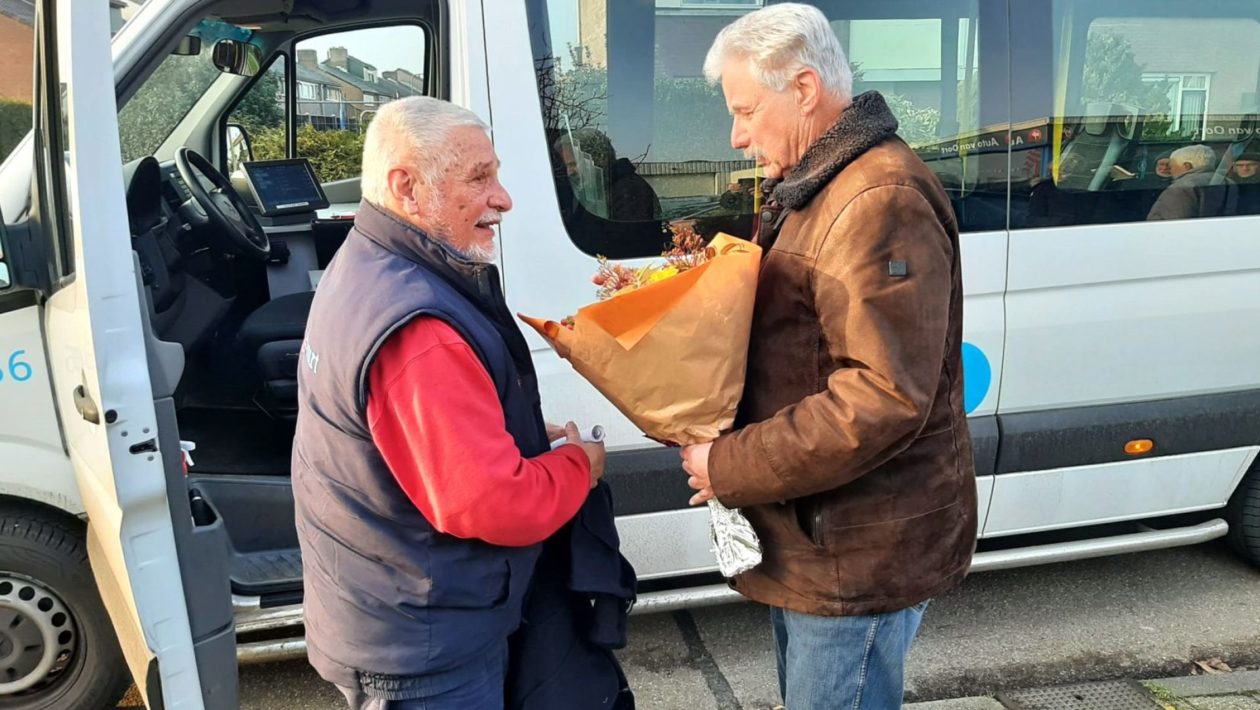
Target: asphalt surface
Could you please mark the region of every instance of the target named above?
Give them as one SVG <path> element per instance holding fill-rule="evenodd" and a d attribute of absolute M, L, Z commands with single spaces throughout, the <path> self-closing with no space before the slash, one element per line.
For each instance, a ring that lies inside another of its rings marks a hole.
<path fill-rule="evenodd" d="M 1152 678 L 1189 674 L 1192 661 L 1218 656 L 1238 668 L 1260 664 L 1260 572 L 1233 558 L 1221 544 L 974 575 L 958 590 L 933 602 L 908 663 L 907 695 L 911 701 L 990 694 L 996 690 L 1125 677 Z M 638 616 L 632 621 L 630 646 L 620 655 L 641 709 L 760 710 L 774 706 L 778 696 L 766 609 L 745 603 L 677 613 Z M 240 674 L 242 707 L 246 710 L 341 709 L 344 701 L 301 661 L 243 667 Z"/>

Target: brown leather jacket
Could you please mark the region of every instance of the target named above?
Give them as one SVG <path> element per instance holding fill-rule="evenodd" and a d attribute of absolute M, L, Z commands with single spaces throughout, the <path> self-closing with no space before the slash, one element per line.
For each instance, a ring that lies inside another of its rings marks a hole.
<path fill-rule="evenodd" d="M 961 355 L 963 301 L 957 225 L 946 193 L 928 167 L 895 135 L 897 123 L 878 93 L 861 94 L 773 194 L 787 211 L 777 235 L 761 239 L 766 250 L 758 287 L 745 391 L 734 433 L 718 438 L 709 455 L 710 480 L 720 502 L 744 509 L 763 542 L 764 562 L 732 581 L 734 588 L 755 601 L 822 616 L 858 615 L 899 610 L 940 594 L 961 583 L 969 567 L 976 539 L 976 492 L 970 440 L 964 412 Z"/>

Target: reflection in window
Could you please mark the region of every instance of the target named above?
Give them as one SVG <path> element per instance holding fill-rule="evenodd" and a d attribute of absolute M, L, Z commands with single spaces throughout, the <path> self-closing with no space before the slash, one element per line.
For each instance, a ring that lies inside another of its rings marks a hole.
<path fill-rule="evenodd" d="M 1045 61 L 1053 70 L 1056 95 L 1052 114 L 1039 128 L 1051 136 L 1048 142 L 1013 159 L 1012 226 L 1029 227 L 1200 218 L 1260 213 L 1253 196 L 1254 185 L 1234 167 L 1241 156 L 1259 148 L 1257 86 L 1260 79 L 1260 14 L 1255 6 L 1219 0 L 1186 7 L 1186 16 L 1148 16 L 1149 4 L 1135 0 L 1061 0 L 1053 4 L 1054 54 Z M 1179 41 L 1175 38 L 1211 38 L 1211 42 Z"/>
<path fill-rule="evenodd" d="M 731 123 L 720 87 L 709 86 L 702 74 L 703 60 L 717 33 L 733 20 L 763 3 L 727 1 L 703 4 L 682 0 L 658 0 L 654 3 L 621 3 L 608 0 L 533 0 L 529 3 L 539 92 L 562 216 L 574 243 L 586 253 L 623 258 L 660 254 L 666 238 L 665 222 L 688 221 L 705 237 L 720 231 L 749 236 L 759 183 L 754 162 L 729 146 Z M 980 43 L 975 1 L 948 4 L 948 21 L 939 2 L 909 3 L 921 13 L 920 19 L 846 19 L 839 3 L 822 5 L 855 68 L 855 91 L 881 91 L 901 123 L 901 133 L 937 173 L 959 206 L 969 202 L 967 229 L 1005 227 L 1006 182 L 1005 123 L 984 133 L 979 113 Z"/>

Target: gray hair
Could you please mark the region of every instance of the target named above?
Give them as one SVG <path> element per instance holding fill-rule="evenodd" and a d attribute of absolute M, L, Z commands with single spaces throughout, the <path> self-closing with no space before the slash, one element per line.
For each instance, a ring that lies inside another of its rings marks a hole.
<path fill-rule="evenodd" d="M 414 168 L 425 185 L 435 185 L 444 173 L 459 159 L 446 145 L 450 132 L 459 127 L 476 127 L 488 133 L 489 127 L 471 111 L 445 101 L 428 97 L 409 97 L 385 103 L 369 124 L 365 137 L 362 162 L 361 191 L 363 198 L 378 206 L 387 204 L 389 170 L 402 165 Z"/>
<path fill-rule="evenodd" d="M 1190 163 L 1196 171 L 1216 167 L 1217 157 L 1215 151 L 1207 145 L 1197 144 L 1184 147 L 1173 151 L 1169 158 L 1173 163 Z"/>
<path fill-rule="evenodd" d="M 721 30 L 709 51 L 704 62 L 704 74 L 709 83 L 720 82 L 722 65 L 730 56 L 743 56 L 749 60 L 753 76 L 773 91 L 783 91 L 798 72 L 806 67 L 815 70 L 828 91 L 847 101 L 852 98 L 852 72 L 843 49 L 826 17 L 818 8 L 798 3 L 786 3 L 769 6 L 745 15 Z"/>

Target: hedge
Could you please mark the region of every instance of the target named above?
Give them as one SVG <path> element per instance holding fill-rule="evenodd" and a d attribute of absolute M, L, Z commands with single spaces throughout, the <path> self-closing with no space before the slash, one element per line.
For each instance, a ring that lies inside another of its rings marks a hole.
<path fill-rule="evenodd" d="M 327 182 L 360 176 L 364 137 L 359 131 L 341 130 L 317 130 L 308 124 L 298 129 L 297 138 L 298 157 L 309 158 L 321 182 Z M 252 152 L 255 160 L 279 159 L 285 157 L 284 128 L 274 128 L 250 135 Z"/>
<path fill-rule="evenodd" d="M 31 129 L 32 125 L 32 108 L 30 104 L 25 102 L 0 98 L 0 161 L 1 163 Z"/>

